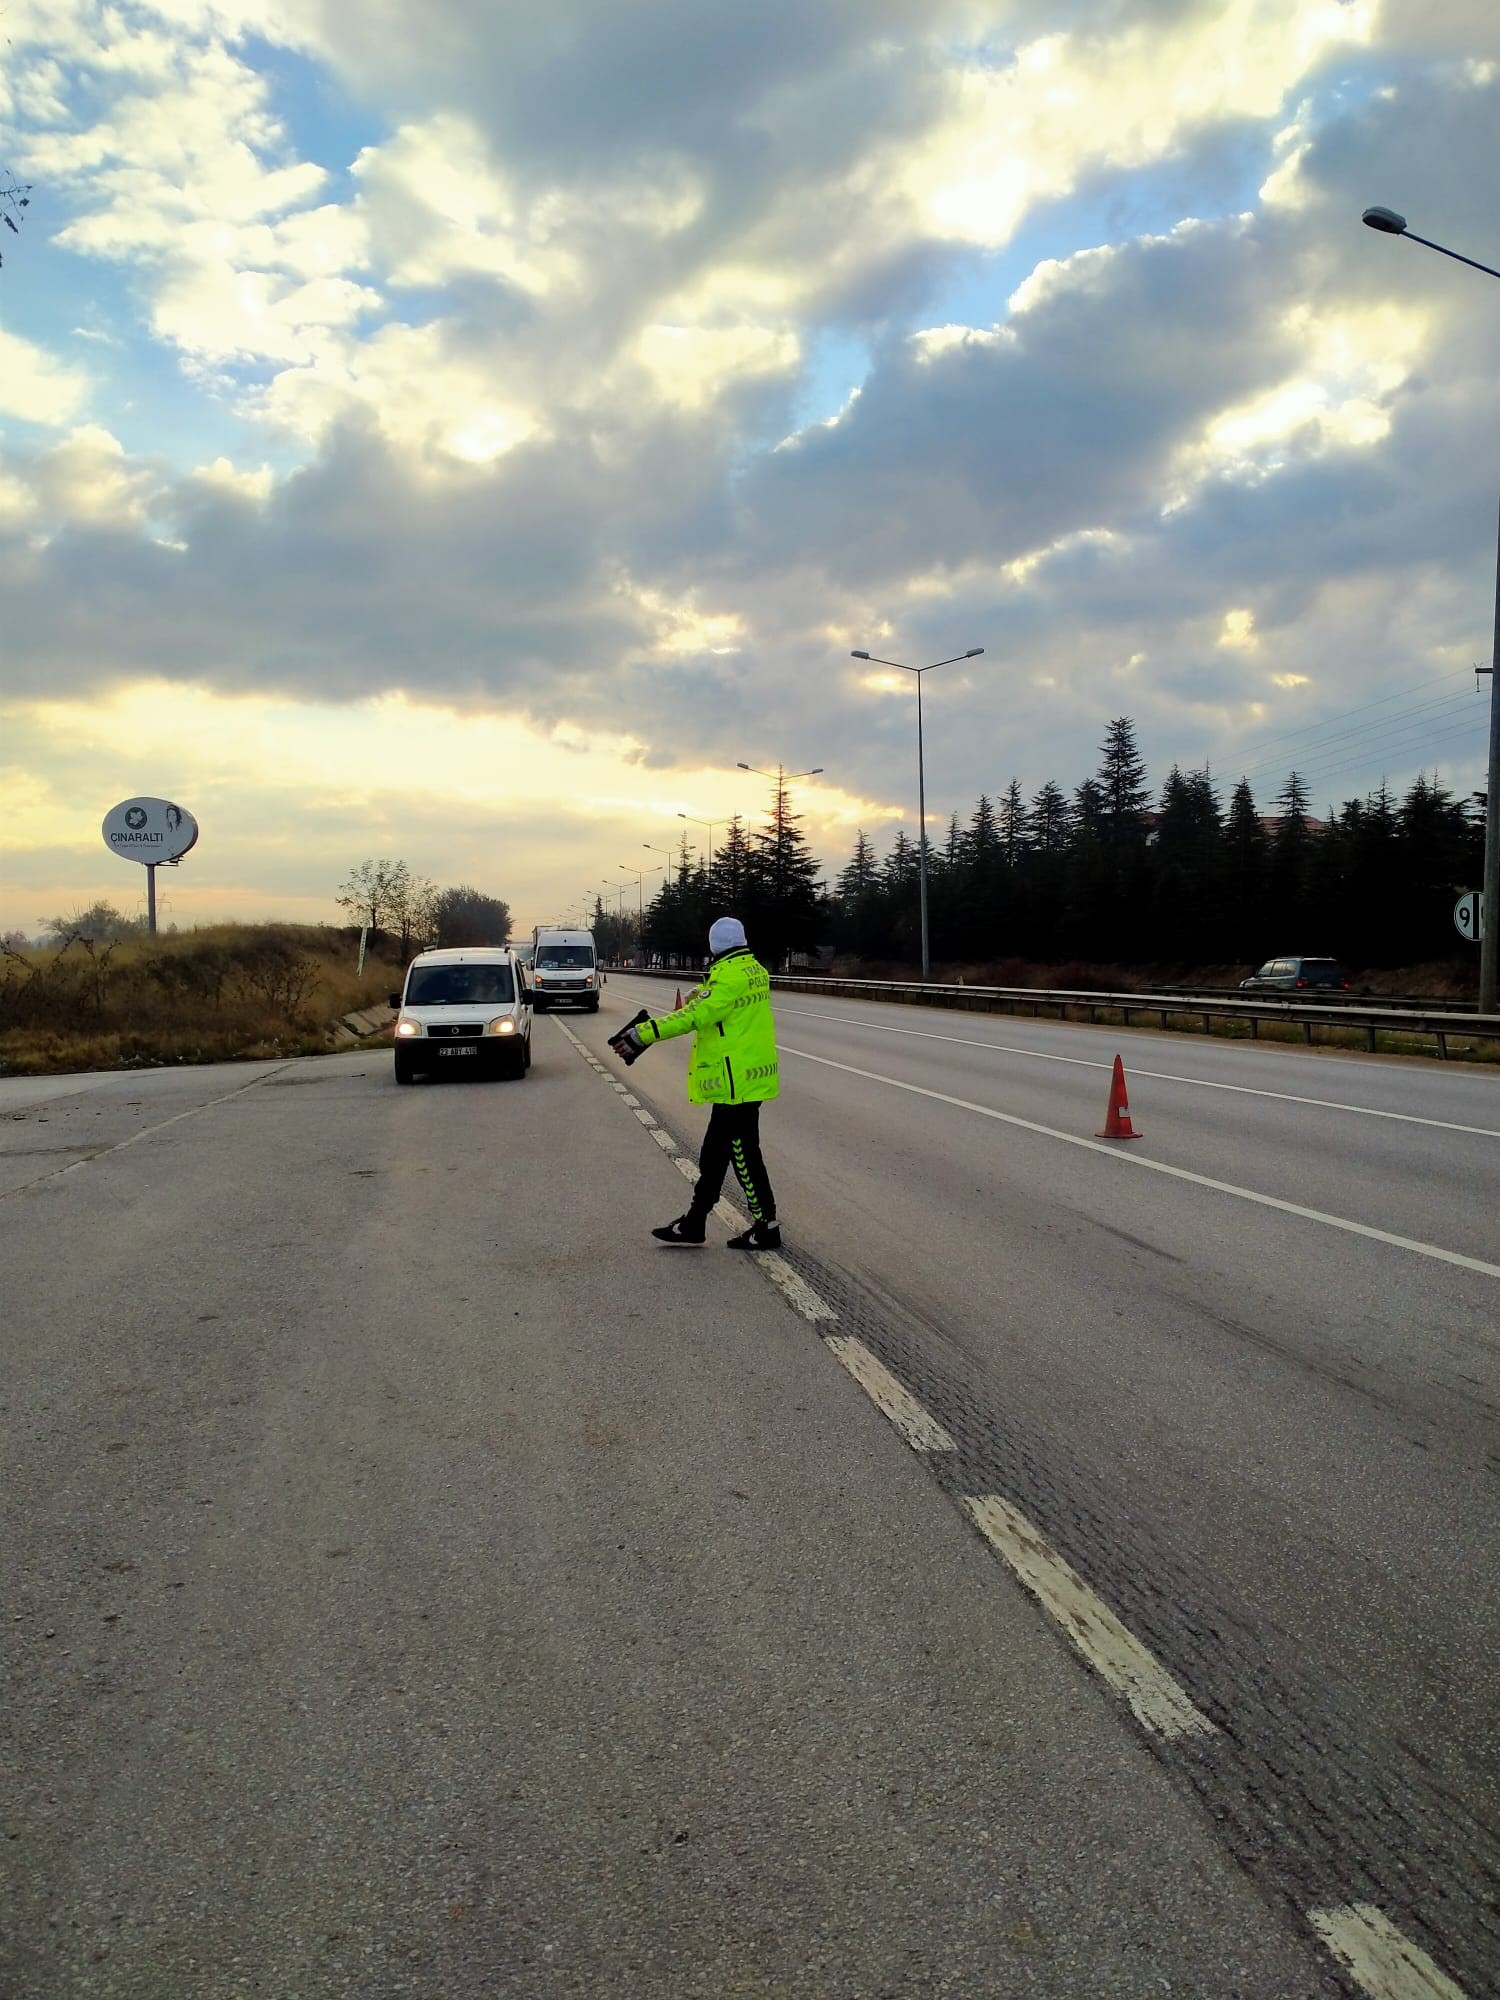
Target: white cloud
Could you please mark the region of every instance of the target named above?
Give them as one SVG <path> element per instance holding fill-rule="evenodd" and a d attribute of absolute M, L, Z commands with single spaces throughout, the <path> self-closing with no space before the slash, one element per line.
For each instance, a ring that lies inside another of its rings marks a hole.
<path fill-rule="evenodd" d="M 661 401 L 688 409 L 701 408 L 717 399 L 727 387 L 748 377 L 791 373 L 799 357 L 799 342 L 792 331 L 751 324 L 717 327 L 656 324 L 645 327 L 634 346 L 633 356 L 649 377 Z"/>
<path fill-rule="evenodd" d="M 208 489 L 233 495 L 243 500 L 258 504 L 269 498 L 274 486 L 274 476 L 270 466 L 264 464 L 252 471 L 237 467 L 226 457 L 220 456 L 211 462 L 195 469 L 194 478 Z"/>
<path fill-rule="evenodd" d="M 61 362 L 35 343 L 0 326 L 0 412 L 29 421 L 54 426 L 64 424 L 77 414 L 91 392 L 90 378 L 81 371 Z"/>
<path fill-rule="evenodd" d="M 87 425 L 76 429 L 38 456 L 31 470 L 31 482 L 41 507 L 52 517 L 74 524 L 120 528 L 141 527 L 160 482 L 147 467 L 130 463 L 118 438 L 100 425 Z"/>
<path fill-rule="evenodd" d="M 939 232 L 968 242 L 1004 245 L 1036 201 L 1070 191 L 1088 167 L 1135 168 L 1168 156 L 1200 127 L 1236 118 L 1270 118 L 1331 45 L 1364 44 L 1372 34 L 1373 0 L 1231 0 L 1229 4 L 1187 11 L 1168 31 L 1151 12 L 1115 33 L 1093 30 L 1051 34 L 1021 45 L 1010 64 L 972 64 L 954 76 L 948 116 L 899 177 L 906 194 Z"/>
<path fill-rule="evenodd" d="M 0 618 L 23 685 L 106 690 L 154 671 L 212 683 L 197 720 L 269 760 L 284 727 L 398 773 L 413 744 L 438 772 L 469 743 L 543 773 L 574 743 L 603 827 L 626 803 L 714 811 L 735 756 L 848 765 L 846 810 L 872 819 L 906 795 L 909 729 L 851 681 L 851 644 L 906 658 L 986 644 L 982 674 L 933 677 L 931 773 L 963 803 L 1003 780 L 996 761 L 1069 781 L 1091 761 L 1100 702 L 1127 700 L 1176 755 L 1220 754 L 1251 712 L 1330 700 L 1328 660 L 1355 660 L 1375 685 L 1392 662 L 1469 656 L 1493 507 L 1470 441 L 1495 409 L 1487 323 L 1466 278 L 1358 229 L 1362 200 L 1391 198 L 1482 250 L 1494 109 L 1492 5 L 1424 27 L 1419 0 L 1172 0 L 1057 9 L 1038 0 L 829 0 L 705 11 L 700 0 L 519 0 L 505 7 L 321 0 L 17 0 L 25 156 L 47 163 L 56 255 L 28 224 L 66 324 L 119 334 L 123 295 L 183 381 L 138 376 L 138 332 L 99 359 L 102 388 L 32 346 L 0 348 L 6 392 L 70 438 L 14 450 L 0 471 Z M 275 65 L 256 75 L 241 27 L 311 54 L 359 158 L 320 149 L 309 91 L 282 120 Z M 989 253 L 1030 220 L 1054 255 L 1029 274 Z M 317 809 L 380 817 L 359 776 L 335 771 Z M 1019 280 L 997 326 L 966 327 L 1000 272 Z M 380 689 L 407 697 L 342 732 L 340 718 Z M 150 423 L 162 411 L 185 472 L 157 461 Z M 445 698 L 494 717 L 430 723 Z M 770 750 L 749 740 L 767 712 L 779 718 Z M 181 742 L 217 784 L 216 750 Z M 276 718 L 235 704 L 251 688 Z"/>
<path fill-rule="evenodd" d="M 446 330 L 440 325 L 409 326 L 395 322 L 361 341 L 334 337 L 320 343 L 307 366 L 283 370 L 251 404 L 287 433 L 316 444 L 335 424 L 355 416 L 373 425 L 394 445 L 428 461 L 435 455 L 469 463 L 489 463 L 538 433 L 539 417 L 532 409 L 505 394 L 484 358 L 466 358 L 451 350 Z"/>
<path fill-rule="evenodd" d="M 227 271 L 204 260 L 179 266 L 164 280 L 152 307 L 153 329 L 189 356 L 211 361 L 254 359 L 304 365 L 340 350 L 340 344 L 330 337 L 335 330 L 347 328 L 382 304 L 379 293 L 342 278 L 321 278 L 298 285 L 273 273 L 251 270 Z"/>

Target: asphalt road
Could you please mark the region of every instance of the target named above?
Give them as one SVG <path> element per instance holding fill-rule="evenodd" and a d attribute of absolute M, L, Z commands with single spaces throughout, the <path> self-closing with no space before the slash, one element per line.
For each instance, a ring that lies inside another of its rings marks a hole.
<path fill-rule="evenodd" d="M 1500 1645 L 1500 1073 L 784 994 L 777 1001 L 784 1095 L 764 1116 L 764 1139 L 793 1262 L 870 1333 L 909 1385 L 971 1424 L 972 1451 L 1123 1617 L 1144 1631 L 1245 1751 L 1236 1772 L 1187 1773 L 1242 1855 L 1295 1903 L 1330 1894 L 1329 1877 L 1356 1875 L 1473 1993 L 1500 1991 L 1500 1707 L 1494 1668 Z M 678 1106 L 685 1045 L 670 1044 L 633 1068 L 632 1088 L 691 1138 L 697 1127 Z M 1137 1141 L 1099 1143 L 1114 1052 L 1124 1054 Z M 615 1004 L 664 1009 L 659 981 L 614 979 Z"/>
<path fill-rule="evenodd" d="M 655 1246 L 648 1226 L 681 1211 L 684 1047 L 655 1050 L 626 1076 L 603 1052 L 608 1029 L 662 987 L 613 977 L 602 1017 L 540 1020 L 527 1082 L 394 1088 L 385 1056 L 0 1085 L 8 1767 L 0 1989 L 6 2000 L 545 1995 L 1129 1996 L 1478 1995 L 1493 1991 L 1497 1412 L 1494 1193 L 1500 1096 L 1487 1077 L 1128 1037 L 1138 1156 L 1244 1190 L 1232 1194 L 1067 1142 L 1102 1122 L 1108 1034 L 786 998 L 779 1010 L 786 1092 L 764 1123 L 789 1244 L 785 1266 Z M 1404 1115 L 1289 1105 L 1288 1095 Z"/>

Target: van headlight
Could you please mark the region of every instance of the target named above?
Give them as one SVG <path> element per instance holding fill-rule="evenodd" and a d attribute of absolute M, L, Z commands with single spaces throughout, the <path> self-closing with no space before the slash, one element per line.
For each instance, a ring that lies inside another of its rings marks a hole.
<path fill-rule="evenodd" d="M 513 1035 L 515 1031 L 515 1022 L 511 1016 L 497 1017 L 490 1022 L 488 1032 L 499 1035 Z"/>
<path fill-rule="evenodd" d="M 411 1037 L 421 1034 L 420 1024 L 412 1020 L 403 1018 L 397 1021 L 395 1032 L 400 1037 Z"/>
<path fill-rule="evenodd" d="M 587 975 L 584 980 L 583 983 L 586 988 L 592 988 L 595 983 L 593 975 Z"/>

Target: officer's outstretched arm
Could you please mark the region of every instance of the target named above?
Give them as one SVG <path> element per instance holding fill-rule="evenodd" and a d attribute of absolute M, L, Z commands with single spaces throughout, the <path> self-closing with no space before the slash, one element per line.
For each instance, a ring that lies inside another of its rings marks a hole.
<path fill-rule="evenodd" d="M 609 1038 L 609 1045 L 629 1067 L 655 1038 L 655 1034 L 643 1035 L 641 1031 L 643 1026 L 652 1024 L 647 1010 L 642 1009 L 631 1021 Z"/>

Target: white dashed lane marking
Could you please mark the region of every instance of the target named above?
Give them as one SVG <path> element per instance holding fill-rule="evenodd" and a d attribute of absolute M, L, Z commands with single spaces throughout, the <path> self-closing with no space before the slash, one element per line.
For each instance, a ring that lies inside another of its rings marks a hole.
<path fill-rule="evenodd" d="M 977 1527 L 1059 1625 L 1090 1665 L 1123 1697 L 1142 1725 L 1163 1739 L 1215 1733 L 1213 1724 L 1198 1710 L 1179 1684 L 1023 1515 L 1002 1496 L 966 1497 L 962 1503 Z"/>
<path fill-rule="evenodd" d="M 836 1321 L 838 1315 L 804 1279 L 776 1252 L 748 1252 L 757 1267 L 778 1289 L 791 1307 L 810 1323 Z M 747 1219 L 741 1227 L 749 1227 Z"/>
<path fill-rule="evenodd" d="M 913 1449 L 922 1452 L 951 1452 L 957 1449 L 955 1440 L 861 1341 L 853 1337 L 827 1335 L 824 1342 Z"/>
<path fill-rule="evenodd" d="M 1467 2000 L 1462 1990 L 1450 1979 L 1373 1904 L 1358 1904 L 1309 1912 L 1309 1922 L 1331 1952 L 1371 2000 Z"/>
<path fill-rule="evenodd" d="M 1122 1166 L 1156 1173 L 1489 1277 L 1500 1278 L 1500 1265 L 1403 1236 L 1204 1175 L 1133 1152 L 1121 1152 L 1111 1145 L 1070 1133 L 978 1103 L 783 1045 L 780 1052 L 956 1108 L 1065 1144 L 1099 1154 Z"/>
<path fill-rule="evenodd" d="M 1093 1670 L 1123 1699 L 1144 1730 L 1164 1741 L 1214 1736 L 1218 1731 L 1177 1681 L 1019 1510 L 1000 1494 L 962 1497 L 966 1515 Z M 1308 1911 L 1308 1922 L 1322 1943 L 1370 2000 L 1469 2000 L 1465 1994 L 1373 1904 L 1352 1904 Z M 957 1452 L 956 1440 L 862 1341 L 824 1331 L 822 1341 L 914 1451 L 923 1454 Z M 1500 1269 L 1155 1162 L 1117 1153 L 1108 1147 L 982 1106 L 794 1050 L 814 1062 L 906 1090 L 1148 1168 L 1498 1276 Z M 776 1253 L 754 1253 L 754 1263 L 794 1310 L 811 1323 L 837 1322 L 837 1312 Z M 562 1032 L 596 1072 L 612 1085 L 685 1179 L 696 1182 L 698 1168 L 674 1139 L 568 1028 Z M 714 1215 L 735 1234 L 748 1227 L 748 1219 L 726 1197 L 716 1203 Z"/>
<path fill-rule="evenodd" d="M 1148 1070 L 1131 1064 L 1132 1076 L 1411 1124 L 1469 1135 L 1500 1139 L 1500 1130 L 1423 1117 L 1394 1111 L 1182 1075 Z M 879 1022 L 827 1015 L 810 1009 L 782 1008 L 776 1012 L 852 1027 L 1064 1065 L 1109 1070 L 1113 1061 L 1070 1056 L 975 1038 L 944 1035 Z"/>

